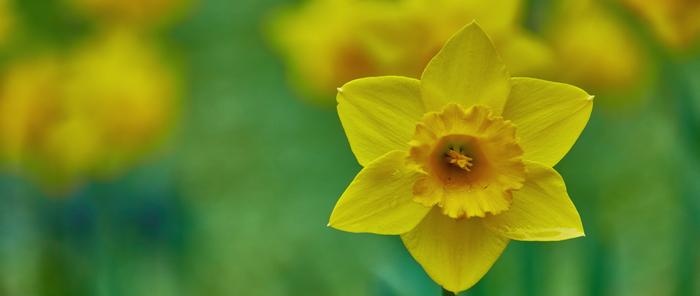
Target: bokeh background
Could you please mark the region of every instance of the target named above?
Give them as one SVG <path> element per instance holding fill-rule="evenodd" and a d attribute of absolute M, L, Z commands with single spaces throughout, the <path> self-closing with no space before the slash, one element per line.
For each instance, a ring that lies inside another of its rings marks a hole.
<path fill-rule="evenodd" d="M 453 31 L 475 19 L 486 28 L 514 73 L 572 83 L 597 96 L 590 124 L 568 156 L 557 166 L 582 217 L 587 237 L 556 243 L 513 242 L 482 281 L 463 295 L 700 295 L 700 50 L 700 3 L 692 0 L 644 1 L 640 0 L 420 1 L 302 0 L 0 0 L 0 295 L 438 295 L 440 290 L 405 251 L 398 237 L 350 234 L 325 227 L 334 202 L 360 168 L 352 155 L 334 109 L 334 88 L 355 77 L 392 74 L 414 76 Z"/>

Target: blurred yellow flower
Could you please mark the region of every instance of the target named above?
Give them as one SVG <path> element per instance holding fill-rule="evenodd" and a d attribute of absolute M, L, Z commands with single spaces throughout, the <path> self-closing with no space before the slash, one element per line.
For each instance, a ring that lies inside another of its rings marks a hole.
<path fill-rule="evenodd" d="M 365 1 L 353 0 L 317 0 L 307 2 L 303 7 L 278 13 L 273 23 L 273 35 L 277 45 L 289 65 L 295 84 L 300 87 L 306 96 L 321 103 L 331 103 L 331 93 L 346 81 L 360 77 L 397 74 L 418 78 L 422 70 L 451 34 L 469 22 L 476 19 L 484 23 L 486 30 L 490 32 L 509 65 L 518 73 L 536 74 L 550 66 L 551 54 L 543 44 L 519 27 L 520 0 L 499 0 L 484 6 L 480 1 L 440 0 Z"/>
<path fill-rule="evenodd" d="M 386 2 L 373 2 L 369 1 L 355 2 L 342 0 L 309 1 L 298 10 L 289 10 L 277 16 L 273 25 L 275 41 L 288 61 L 296 83 L 309 96 L 305 98 L 318 99 L 322 102 L 330 101 L 324 96 L 331 93 L 341 84 L 354 78 L 384 74 L 382 69 L 390 67 L 389 62 L 382 61 L 383 53 L 376 54 L 375 51 L 382 51 L 382 39 L 373 32 L 379 34 L 381 30 L 392 31 L 400 21 L 393 4 Z M 392 53 L 388 51 L 386 59 L 392 59 Z M 392 34 L 398 39 L 400 35 Z"/>
<path fill-rule="evenodd" d="M 700 35 L 700 1 L 694 0 L 666 0 L 660 1 L 638 0 L 622 0 L 623 3 L 636 12 L 647 21 L 657 35 L 668 45 L 674 48 L 680 49 L 692 46 Z"/>
<path fill-rule="evenodd" d="M 4 140 L 0 145 L 1 156 L 12 163 L 38 172 L 47 183 L 68 184 L 87 177 L 107 176 L 121 172 L 165 135 L 172 121 L 176 107 L 175 77 L 159 59 L 157 55 L 137 37 L 127 32 L 113 32 L 78 49 L 68 57 L 40 58 L 11 65 L 3 77 L 0 95 L 0 137 Z"/>
<path fill-rule="evenodd" d="M 503 0 L 491 1 L 488 5 L 484 5 L 483 1 L 473 0 L 407 0 L 408 11 L 411 19 L 421 20 L 428 29 L 428 39 L 419 39 L 419 44 L 429 44 L 430 51 L 426 59 L 420 65 L 416 65 L 417 69 L 411 76 L 419 77 L 421 72 L 427 63 L 449 38 L 455 32 L 471 21 L 476 20 L 489 35 L 513 75 L 525 75 L 536 76 L 550 71 L 552 66 L 552 53 L 544 42 L 525 30 L 521 24 L 522 0 Z M 414 60 L 415 56 L 406 56 L 405 60 Z M 411 30 L 407 30 L 408 34 L 411 34 Z"/>
<path fill-rule="evenodd" d="M 69 62 L 67 66 L 69 74 L 65 82 L 64 110 L 72 117 L 79 118 L 99 127 L 102 147 L 101 160 L 103 168 L 117 169 L 131 158 L 134 153 L 148 147 L 160 138 L 170 125 L 176 106 L 176 88 L 174 75 L 152 49 L 145 45 L 146 41 L 126 31 L 114 31 L 99 40 L 80 49 Z"/>
<path fill-rule="evenodd" d="M 86 13 L 92 15 L 98 20 L 104 22 L 113 22 L 137 24 L 150 24 L 157 23 L 171 16 L 184 6 L 186 0 L 69 0 L 74 5 Z"/>
<path fill-rule="evenodd" d="M 555 7 L 554 19 L 549 23 L 546 33 L 550 44 L 555 54 L 558 67 L 553 73 L 557 79 L 570 83 L 574 83 L 601 92 L 622 92 L 637 87 L 643 79 L 648 67 L 643 49 L 630 30 L 616 17 L 592 0 L 569 0 L 556 3 L 560 6 Z"/>
<path fill-rule="evenodd" d="M 18 164 L 28 157 L 28 151 L 37 149 L 48 128 L 58 117 L 58 104 L 60 100 L 61 86 L 60 81 L 61 77 L 60 62 L 55 57 L 40 57 L 29 61 L 22 61 L 10 66 L 3 74 L 0 90 L 0 146 L 2 158 L 14 164 Z"/>
<path fill-rule="evenodd" d="M 363 168 L 339 199 L 331 215 L 329 225 L 340 230 L 401 236 L 405 246 L 433 280 L 448 290 L 456 292 L 470 288 L 490 269 L 510 240 L 541 241 L 564 240 L 584 235 L 579 215 L 568 195 L 562 178 L 552 167 L 568 152 L 587 123 L 592 107 L 592 97 L 582 90 L 569 85 L 530 78 L 511 78 L 487 35 L 475 24 L 470 24 L 454 35 L 428 64 L 420 80 L 397 76 L 372 77 L 351 81 L 338 90 L 338 112 L 352 150 Z"/>

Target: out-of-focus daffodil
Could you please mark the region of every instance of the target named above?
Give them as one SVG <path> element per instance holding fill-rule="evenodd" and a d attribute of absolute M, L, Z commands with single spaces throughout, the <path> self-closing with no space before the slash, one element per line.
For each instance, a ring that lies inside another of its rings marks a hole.
<path fill-rule="evenodd" d="M 671 47 L 680 49 L 692 46 L 700 35 L 700 1 L 694 0 L 667 0 L 659 1 L 637 0 L 622 0 L 622 2 L 636 12 L 647 21 L 659 38 Z"/>
<path fill-rule="evenodd" d="M 428 27 L 429 39 L 420 41 L 430 44 L 431 49 L 426 60 L 418 66 L 417 72 L 413 76 L 418 77 L 425 65 L 442 46 L 452 34 L 471 21 L 475 19 L 490 36 L 513 75 L 525 75 L 536 76 L 550 71 L 552 66 L 552 54 L 545 44 L 527 31 L 521 25 L 522 0 L 497 0 L 484 5 L 483 1 L 469 0 L 438 0 L 434 1 L 424 0 L 408 0 L 407 4 L 411 19 L 427 19 L 422 22 Z M 416 57 L 406 57 L 407 61 Z"/>
<path fill-rule="evenodd" d="M 143 45 L 142 40 L 127 32 L 116 32 L 87 44 L 66 57 L 54 58 L 39 58 L 34 61 L 16 63 L 5 73 L 0 94 L 0 134 L 3 140 L 0 145 L 0 150 L 5 159 L 39 173 L 47 182 L 65 184 L 87 177 L 111 175 L 122 171 L 164 136 L 172 121 L 176 106 L 175 98 L 176 94 L 174 76 L 149 47 Z"/>
<path fill-rule="evenodd" d="M 447 290 L 457 292 L 470 288 L 489 270 L 511 239 L 531 241 L 554 241 L 578 237 L 584 234 L 579 215 L 568 195 L 562 177 L 552 168 L 571 148 L 588 121 L 592 107 L 592 97 L 582 90 L 570 85 L 529 78 L 511 78 L 489 38 L 475 23 L 456 33 L 428 64 L 419 80 L 397 76 L 365 78 L 351 81 L 338 90 L 338 112 L 352 150 L 363 168 L 339 199 L 331 215 L 329 225 L 340 230 L 401 236 L 405 246 L 431 277 Z"/>
<path fill-rule="evenodd" d="M 137 24 L 148 24 L 157 23 L 172 16 L 175 13 L 184 5 L 186 0 L 67 0 L 72 2 L 77 8 L 93 16 L 98 20 L 104 22 L 111 22 Z"/>
<path fill-rule="evenodd" d="M 324 95 L 330 94 L 345 81 L 364 76 L 374 76 L 384 74 L 385 69 L 391 67 L 394 53 L 385 51 L 384 42 L 381 35 L 382 31 L 394 32 L 401 20 L 393 4 L 384 2 L 333 0 L 321 0 L 317 1 L 309 1 L 301 8 L 284 12 L 277 16 L 273 25 L 274 37 L 290 65 L 296 83 L 306 94 L 305 98 L 317 99 L 323 102 L 331 101 Z M 401 35 L 392 34 L 397 40 Z M 417 39 L 414 46 L 419 46 Z"/>
<path fill-rule="evenodd" d="M 555 7 L 555 17 L 548 25 L 548 29 L 545 33 L 555 54 L 558 67 L 554 75 L 560 80 L 581 85 L 599 92 L 623 92 L 637 87 L 644 78 L 648 67 L 643 49 L 630 30 L 616 17 L 592 0 L 570 0 L 558 2 L 559 6 Z"/>
<path fill-rule="evenodd" d="M 472 20 L 483 21 L 486 31 L 491 33 L 499 49 L 517 74 L 535 74 L 549 67 L 550 53 L 544 45 L 517 26 L 520 9 L 520 0 L 499 0 L 486 6 L 477 1 L 437 0 L 367 1 L 349 0 L 314 0 L 299 9 L 286 11 L 275 18 L 273 34 L 281 51 L 285 56 L 295 81 L 308 97 L 323 103 L 332 103 L 330 94 L 339 86 L 352 79 L 369 76 L 399 74 L 417 78 L 427 63 L 454 32 Z"/>
<path fill-rule="evenodd" d="M 152 49 L 145 45 L 145 41 L 128 32 L 116 31 L 99 40 L 80 49 L 70 61 L 67 67 L 69 74 L 65 82 L 64 110 L 72 117 L 79 118 L 91 124 L 99 126 L 102 148 L 101 159 L 103 168 L 115 169 L 119 170 L 121 165 L 128 162 L 133 155 L 143 149 L 148 147 L 160 138 L 170 125 L 176 106 L 175 98 L 176 94 L 175 78 L 172 72 L 162 62 Z"/>
<path fill-rule="evenodd" d="M 2 75 L 2 83 L 0 89 L 0 140 L 0 151 L 3 159 L 16 165 L 28 159 L 30 150 L 36 151 L 48 129 L 59 117 L 59 103 L 61 99 L 61 86 L 60 81 L 62 74 L 59 60 L 54 57 L 39 57 L 29 61 L 21 60 L 10 66 Z"/>

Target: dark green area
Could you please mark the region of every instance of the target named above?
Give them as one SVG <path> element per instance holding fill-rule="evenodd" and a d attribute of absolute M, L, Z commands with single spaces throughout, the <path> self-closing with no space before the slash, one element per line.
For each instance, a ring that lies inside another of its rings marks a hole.
<path fill-rule="evenodd" d="M 183 58 L 186 95 L 183 102 L 182 119 L 169 146 L 143 166 L 112 182 L 94 182 L 61 200 L 49 199 L 31 183 L 10 174 L 0 175 L 0 295 L 439 295 L 441 291 L 403 249 L 399 238 L 345 233 L 325 227 L 335 200 L 360 168 L 352 155 L 334 109 L 309 106 L 298 99 L 287 83 L 281 60 L 267 47 L 261 21 L 281 0 L 203 0 L 193 5 L 191 16 L 167 34 L 174 51 Z M 700 137 L 700 63 L 695 57 L 678 60 L 659 54 L 655 56 L 662 72 L 660 81 L 638 105 L 621 109 L 595 109 L 589 124 L 571 153 L 557 166 L 582 217 L 587 237 L 555 243 L 513 242 L 482 281 L 464 295 L 698 295 L 700 291 Z M 18 7 L 29 23 L 26 30 L 33 35 L 20 38 L 27 48 L 46 43 L 60 48 L 92 30 L 90 24 L 72 20 L 57 1 L 22 1 Z"/>

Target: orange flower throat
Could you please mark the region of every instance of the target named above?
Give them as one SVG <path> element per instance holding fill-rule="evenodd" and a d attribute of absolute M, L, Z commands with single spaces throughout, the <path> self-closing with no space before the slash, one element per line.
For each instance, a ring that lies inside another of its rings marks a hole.
<path fill-rule="evenodd" d="M 467 109 L 455 104 L 449 104 L 442 111 L 428 113 L 417 125 L 415 134 L 411 144 L 409 160 L 423 169 L 425 175 L 416 181 L 413 188 L 414 200 L 426 206 L 439 206 L 444 214 L 454 218 L 484 217 L 488 214 L 496 215 L 508 209 L 512 201 L 511 191 L 520 189 L 526 175 L 522 157 L 523 152 L 517 141 L 515 126 L 501 117 L 493 115 L 490 109 L 484 106 L 474 106 Z"/>

